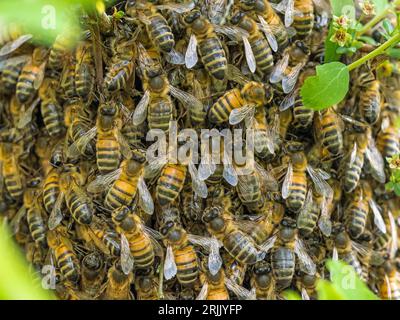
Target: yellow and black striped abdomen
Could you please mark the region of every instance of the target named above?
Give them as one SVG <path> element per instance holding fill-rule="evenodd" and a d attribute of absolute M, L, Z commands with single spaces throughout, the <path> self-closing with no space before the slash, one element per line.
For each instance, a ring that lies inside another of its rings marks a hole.
<path fill-rule="evenodd" d="M 355 201 L 350 204 L 346 211 L 346 226 L 352 238 L 357 238 L 364 233 L 367 221 L 369 210 L 369 203 L 365 200 L 358 200 L 360 201 Z"/>
<path fill-rule="evenodd" d="M 379 81 L 376 80 L 372 82 L 367 86 L 366 90 L 362 90 L 360 94 L 359 109 L 361 115 L 366 122 L 371 125 L 375 124 L 378 120 L 380 115 L 382 98 L 381 98 Z"/>
<path fill-rule="evenodd" d="M 65 197 L 66 203 L 69 210 L 72 216 L 78 223 L 87 225 L 91 223 L 93 216 L 93 209 L 89 201 L 89 198 L 84 197 L 77 193 L 72 190 L 72 191 L 68 193 Z"/>
<path fill-rule="evenodd" d="M 175 261 L 177 268 L 177 273 L 176 275 L 179 282 L 183 286 L 190 286 L 194 284 L 198 277 L 198 265 L 197 256 L 193 246 L 187 244 L 184 248 L 180 249 L 175 249 L 173 250 Z"/>
<path fill-rule="evenodd" d="M 258 259 L 258 251 L 252 239 L 239 230 L 237 230 L 228 234 L 224 237 L 223 242 L 225 248 L 230 255 L 237 261 L 243 264 L 247 264 L 251 265 L 256 263 Z"/>
<path fill-rule="evenodd" d="M 121 156 L 119 143 L 116 138 L 113 134 L 99 134 L 96 144 L 96 151 L 97 165 L 99 170 L 101 174 L 107 173 L 118 169 L 120 161 Z"/>
<path fill-rule="evenodd" d="M 382 299 L 389 300 L 400 300 L 400 288 L 398 282 L 398 277 L 397 272 L 394 270 L 388 274 L 381 280 L 382 282 L 380 286 L 380 295 Z"/>
<path fill-rule="evenodd" d="M 169 130 L 170 121 L 172 121 L 174 117 L 174 107 L 170 98 L 166 97 L 164 98 L 160 98 L 152 99 L 148 107 L 148 114 L 147 118 L 149 127 L 151 129 L 160 129 L 164 131 L 164 132 L 168 132 Z"/>
<path fill-rule="evenodd" d="M 22 178 L 17 168 L 14 164 L 10 163 L 9 164 L 5 163 L 3 163 L 3 174 L 5 185 L 6 188 L 11 197 L 15 200 L 20 200 L 23 194 L 24 188 Z"/>
<path fill-rule="evenodd" d="M 295 270 L 295 255 L 292 249 L 285 247 L 279 247 L 274 249 L 273 249 L 271 257 L 271 264 L 274 277 L 278 284 L 280 288 L 285 288 L 290 285 L 291 281 L 292 281 Z"/>
<path fill-rule="evenodd" d="M 16 95 L 18 100 L 21 104 L 28 103 L 33 97 L 35 93 L 34 84 L 37 78 L 38 74 L 38 68 L 34 67 L 30 67 L 28 68 L 24 68 L 19 76 L 16 91 Z"/>
<path fill-rule="evenodd" d="M 269 4 L 268 5 L 270 8 L 266 10 L 267 14 L 263 14 L 263 16 L 266 21 L 270 26 L 273 31 L 275 37 L 277 41 L 279 50 L 281 51 L 288 46 L 289 42 L 289 39 L 287 30 L 279 16 L 276 14 L 274 10 L 266 0 L 265 2 Z"/>
<path fill-rule="evenodd" d="M 158 180 L 156 188 L 156 195 L 159 205 L 164 206 L 173 203 L 178 197 L 184 185 L 187 170 L 186 166 L 181 165 L 167 164 L 164 168 L 159 179 Z"/>
<path fill-rule="evenodd" d="M 296 31 L 296 37 L 299 39 L 303 39 L 310 35 L 313 29 L 314 23 L 314 19 L 313 4 L 308 5 L 304 4 L 310 1 L 298 0 L 295 3 L 295 10 L 298 9 L 294 14 L 293 21 L 293 26 Z"/>
<path fill-rule="evenodd" d="M 216 34 L 212 32 L 204 39 L 199 39 L 198 46 L 200 56 L 205 68 L 210 75 L 215 78 L 219 80 L 223 80 L 226 74 L 227 64 L 226 56 L 221 43 L 219 39 Z"/>
<path fill-rule="evenodd" d="M 55 137 L 59 135 L 63 132 L 64 127 L 63 126 L 63 118 L 61 110 L 61 108 L 57 103 L 49 102 L 45 102 L 47 103 L 42 102 L 41 107 L 41 112 L 45 126 L 48 132 L 51 137 Z"/>
<path fill-rule="evenodd" d="M 286 204 L 289 210 L 295 212 L 299 211 L 303 206 L 305 201 L 307 189 L 307 180 L 306 175 L 304 171 L 300 171 L 294 170 L 293 173 L 292 182 L 289 188 L 289 195 L 286 200 Z"/>
<path fill-rule="evenodd" d="M 359 152 L 357 152 L 355 159 L 352 165 L 350 166 L 347 162 L 345 169 L 343 176 L 343 187 L 344 191 L 348 193 L 353 191 L 357 186 L 359 182 L 361 175 L 362 170 L 364 163 L 364 154 Z M 346 159 L 346 161 L 349 161 L 349 159 Z"/>
<path fill-rule="evenodd" d="M 128 238 L 131 253 L 134 259 L 135 265 L 138 268 L 146 268 L 152 265 L 154 261 L 154 249 L 152 244 L 148 236 L 144 232 L 140 232 L 135 235 Z"/>
<path fill-rule="evenodd" d="M 3 70 L 2 69 L 1 82 L 5 89 L 11 93 L 15 90 L 18 79 L 22 71 L 22 70 L 24 63 L 21 63 L 17 64 L 9 62 L 8 64 L 6 61 L 6 64 Z"/>
<path fill-rule="evenodd" d="M 302 210 L 299 214 L 297 218 L 297 226 L 301 235 L 303 236 L 307 236 L 311 234 L 314 230 L 317 224 L 317 223 L 319 216 L 319 211 L 317 206 L 313 204 L 309 209 L 310 210 Z"/>
<path fill-rule="evenodd" d="M 156 14 L 149 17 L 150 23 L 147 27 L 148 32 L 150 37 L 154 42 L 157 47 L 162 51 L 166 52 L 170 52 L 173 48 L 175 44 L 174 37 L 170 27 L 167 22 L 165 18 L 160 14 Z"/>
<path fill-rule="evenodd" d="M 394 126 L 390 126 L 383 131 L 380 131 L 377 136 L 377 146 L 383 157 L 392 157 L 395 155 L 400 153 L 400 142 L 398 137 L 397 130 Z"/>
<path fill-rule="evenodd" d="M 46 229 L 45 223 L 41 215 L 41 213 L 38 208 L 32 207 L 34 208 L 30 208 L 27 212 L 27 220 L 30 232 L 32 237 L 35 242 L 35 243 L 44 248 L 47 246 Z"/>
<path fill-rule="evenodd" d="M 105 231 L 102 229 L 97 229 L 93 231 L 97 238 L 101 240 L 109 250 L 112 256 L 119 256 L 120 254 L 120 242 L 116 233 L 112 231 Z"/>
<path fill-rule="evenodd" d="M 243 204 L 250 209 L 254 209 L 260 206 L 262 198 L 260 182 L 257 175 L 255 173 L 251 174 L 239 175 L 239 179 L 240 183 L 236 186 L 239 197 Z"/>
<path fill-rule="evenodd" d="M 124 175 L 118 179 L 114 182 L 112 186 L 108 192 L 105 199 L 105 204 L 108 208 L 112 209 L 116 209 L 125 206 L 129 206 L 136 195 L 137 189 L 138 180 L 139 176 L 137 176 L 130 178 Z"/>
<path fill-rule="evenodd" d="M 76 284 L 79 280 L 80 276 L 79 271 L 79 267 L 77 259 L 72 251 L 68 249 L 65 245 L 61 244 L 55 250 L 55 255 L 58 267 L 63 277 L 68 281 Z"/>
<path fill-rule="evenodd" d="M 124 136 L 129 144 L 132 146 L 140 146 L 145 136 L 146 131 L 146 127 L 145 123 L 143 123 L 139 125 L 134 125 L 130 122 L 127 122 L 124 126 L 121 131 Z"/>
<path fill-rule="evenodd" d="M 104 80 L 104 84 L 108 91 L 113 92 L 124 88 L 132 75 L 134 67 L 134 63 L 132 54 L 118 54 L 113 58 L 111 66 L 108 69 L 107 73 Z"/>
<path fill-rule="evenodd" d="M 89 98 L 89 96 L 93 90 L 94 86 L 94 73 L 95 73 L 93 65 L 88 61 L 84 61 L 86 62 L 79 63 L 79 61 L 76 65 L 75 76 L 75 89 L 77 94 L 85 101 Z"/>
<path fill-rule="evenodd" d="M 242 107 L 244 103 L 241 93 L 239 89 L 235 88 L 227 92 L 221 97 L 217 101 L 210 109 L 209 112 L 208 117 L 210 121 L 215 124 L 221 124 L 228 121 L 230 113 L 233 109 Z"/>
<path fill-rule="evenodd" d="M 312 109 L 304 107 L 301 97 L 299 95 L 296 100 L 293 109 L 293 126 L 298 130 L 304 130 L 310 128 L 310 127 L 313 123 L 314 112 Z"/>
<path fill-rule="evenodd" d="M 249 42 L 253 51 L 257 66 L 258 71 L 265 75 L 269 74 L 271 72 L 274 65 L 272 52 L 267 41 L 264 36 L 260 32 L 256 32 L 255 34 L 249 37 Z"/>
<path fill-rule="evenodd" d="M 329 121 L 331 117 L 327 117 L 327 121 L 323 121 L 321 127 L 322 130 L 321 135 L 322 140 L 321 141 L 322 145 L 331 155 L 336 156 L 341 154 L 343 150 L 343 139 L 342 134 L 339 127 L 336 123 L 336 121 Z"/>
<path fill-rule="evenodd" d="M 48 214 L 50 214 L 55 204 L 60 191 L 59 184 L 59 174 L 57 171 L 53 170 L 48 174 L 44 182 L 43 193 L 43 200 L 44 206 Z"/>

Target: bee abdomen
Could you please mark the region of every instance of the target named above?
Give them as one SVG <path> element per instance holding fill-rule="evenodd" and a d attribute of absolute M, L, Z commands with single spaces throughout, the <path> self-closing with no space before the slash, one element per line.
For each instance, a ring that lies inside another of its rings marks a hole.
<path fill-rule="evenodd" d="M 291 185 L 289 190 L 290 192 L 286 202 L 287 205 L 290 210 L 296 212 L 302 208 L 304 204 L 306 196 L 306 188 L 307 188 L 306 184 L 298 182 L 293 181 Z M 295 177 L 292 178 L 295 179 Z"/>
<path fill-rule="evenodd" d="M 250 238 L 240 231 L 236 231 L 231 233 L 227 235 L 223 241 L 225 248 L 232 257 L 241 263 L 250 265 L 255 264 L 258 260 L 258 255 L 259 257 L 258 251 L 254 243 Z"/>
<path fill-rule="evenodd" d="M 140 268 L 146 268 L 152 265 L 154 261 L 154 249 L 149 239 L 143 234 L 141 234 L 133 240 L 129 240 L 130 246 L 130 250 L 135 262 L 135 265 Z"/>
<path fill-rule="evenodd" d="M 159 14 L 158 14 L 150 18 L 151 24 L 150 22 L 149 28 L 151 35 L 151 37 L 156 44 L 160 49 L 162 51 L 166 52 L 170 52 L 173 48 L 175 44 L 174 36 L 165 18 Z"/>
<path fill-rule="evenodd" d="M 192 246 L 189 245 L 181 250 L 174 250 L 174 256 L 177 268 L 177 272 L 176 276 L 180 284 L 184 286 L 192 286 L 197 279 L 198 275 L 198 266 L 197 257 L 195 252 Z"/>
<path fill-rule="evenodd" d="M 11 65 L 6 66 L 2 72 L 2 83 L 4 86 L 6 90 L 11 91 L 11 92 L 15 90 L 17 82 L 22 70 L 23 64 L 13 65 L 9 64 Z"/>
<path fill-rule="evenodd" d="M 114 139 L 98 139 L 96 146 L 97 164 L 98 168 L 101 173 L 105 173 L 113 171 L 117 169 L 119 165 L 120 159 L 120 150 L 118 142 Z"/>
<path fill-rule="evenodd" d="M 22 104 L 29 102 L 32 99 L 35 92 L 33 83 L 34 83 L 36 76 L 34 72 L 26 70 L 23 70 L 19 78 L 18 79 L 17 87 L 17 91 L 16 93 L 18 101 Z"/>
<path fill-rule="evenodd" d="M 120 207 L 130 205 L 136 194 L 136 185 L 117 179 L 107 194 L 105 201 L 106 206 L 112 209 L 116 209 Z"/>
<path fill-rule="evenodd" d="M 90 224 L 92 220 L 93 216 L 93 210 L 91 206 L 88 202 L 88 200 L 84 199 L 77 195 L 73 193 L 72 192 L 70 196 L 66 198 L 66 202 L 71 214 L 76 221 L 81 224 Z"/>
<path fill-rule="evenodd" d="M 5 184 L 6 188 L 10 195 L 14 200 L 19 200 L 21 197 L 24 191 L 21 179 L 16 175 L 18 174 L 5 174 L 4 177 Z"/>
<path fill-rule="evenodd" d="M 313 29 L 314 23 L 314 16 L 313 12 L 309 11 L 310 12 L 304 12 L 300 14 L 296 14 L 294 15 L 293 26 L 296 30 L 296 35 L 299 39 L 303 39 L 310 35 Z"/>
<path fill-rule="evenodd" d="M 353 191 L 357 186 L 360 179 L 362 169 L 364 161 L 364 160 L 363 156 L 357 156 L 352 166 L 347 168 L 347 169 L 344 174 L 344 181 L 343 185 L 344 191 L 348 193 Z"/>
<path fill-rule="evenodd" d="M 55 204 L 60 191 L 58 181 L 58 174 L 53 174 L 49 176 L 46 179 L 43 190 L 43 200 L 44 206 L 48 214 L 49 213 L 50 214 Z"/>
<path fill-rule="evenodd" d="M 156 193 L 159 204 L 163 206 L 174 202 L 183 188 L 186 176 L 186 167 L 177 165 L 167 165 L 164 169 L 158 181 L 156 189 Z"/>
<path fill-rule="evenodd" d="M 314 112 L 312 109 L 306 108 L 304 106 L 300 97 L 299 99 L 297 99 L 293 108 L 293 114 L 294 122 L 293 124 L 296 129 L 305 129 L 309 128 L 312 124 L 313 122 Z"/>
<path fill-rule="evenodd" d="M 347 226 L 349 230 L 350 235 L 354 238 L 358 238 L 364 232 L 367 220 L 368 212 L 368 204 L 364 204 L 364 203 L 359 202 L 356 204 L 350 206 L 348 213 L 348 217 Z"/>
<path fill-rule="evenodd" d="M 73 254 L 70 250 L 63 246 L 60 246 L 57 250 L 56 255 L 57 259 L 57 263 L 61 273 L 65 279 L 72 282 L 73 283 L 77 283 L 79 280 L 79 267 Z"/>
<path fill-rule="evenodd" d="M 224 80 L 227 67 L 227 62 L 225 54 L 220 41 L 215 33 L 214 35 L 200 41 L 198 47 L 201 58 L 206 70 L 210 73 L 210 75 L 219 80 Z"/>
<path fill-rule="evenodd" d="M 45 126 L 50 136 L 53 137 L 60 135 L 63 131 L 63 122 L 61 112 L 61 110 L 59 106 L 53 103 L 42 103 L 41 106 L 41 112 Z"/>
<path fill-rule="evenodd" d="M 280 287 L 285 288 L 290 285 L 294 274 L 295 268 L 295 254 L 291 249 L 283 247 L 279 247 L 273 251 L 271 258 L 271 264 L 274 276 L 277 282 Z"/>
<path fill-rule="evenodd" d="M 220 124 L 228 121 L 230 113 L 233 109 L 241 107 L 243 104 L 243 100 L 239 89 L 233 89 L 225 94 L 220 98 L 218 100 L 210 109 L 209 114 L 209 121 L 216 124 Z"/>
<path fill-rule="evenodd" d="M 150 129 L 160 129 L 164 131 L 164 132 L 168 132 L 169 130 L 170 121 L 173 119 L 173 107 L 172 102 L 168 99 L 166 100 L 165 99 L 152 103 L 150 103 L 148 111 L 148 123 Z"/>
<path fill-rule="evenodd" d="M 30 232 L 34 241 L 40 246 L 45 248 L 47 245 L 46 232 L 46 228 L 40 212 L 36 208 L 32 208 L 28 210 L 27 215 L 27 220 Z"/>
<path fill-rule="evenodd" d="M 303 236 L 307 236 L 311 234 L 314 230 L 317 224 L 319 214 L 318 210 L 314 210 L 317 208 L 311 208 L 309 212 L 305 214 L 300 214 L 297 221 L 297 225 L 299 230 Z"/>
<path fill-rule="evenodd" d="M 268 74 L 271 72 L 274 65 L 272 53 L 267 41 L 265 40 L 261 34 L 260 33 L 258 37 L 253 39 L 249 39 L 251 47 L 252 47 L 257 66 L 262 72 L 264 74 Z"/>

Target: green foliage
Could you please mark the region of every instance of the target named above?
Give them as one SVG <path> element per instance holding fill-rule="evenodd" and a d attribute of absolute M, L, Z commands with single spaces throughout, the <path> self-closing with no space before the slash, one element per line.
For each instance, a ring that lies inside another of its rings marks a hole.
<path fill-rule="evenodd" d="M 322 110 L 339 102 L 344 98 L 347 93 L 349 85 L 349 70 L 345 64 L 338 62 L 333 62 L 322 65 L 316 67 L 316 76 L 308 77 L 305 81 L 301 89 L 301 95 L 304 105 L 309 108 L 316 110 Z"/>
<path fill-rule="evenodd" d="M 378 15 L 384 11 L 388 6 L 389 4 L 387 0 L 372 0 L 375 6 L 375 11 L 377 15 Z"/>
<path fill-rule="evenodd" d="M 394 193 L 398 196 L 400 196 L 400 155 L 396 155 L 391 158 L 386 159 L 389 164 L 389 166 L 391 173 L 389 180 L 389 181 L 385 186 L 387 191 L 394 191 Z"/>
<path fill-rule="evenodd" d="M 4 224 L 0 226 L 0 300 L 7 300 L 23 299 L 36 300 L 45 300 L 54 299 L 53 294 L 49 291 L 42 289 L 39 283 L 32 278 L 25 260 L 20 250 L 12 240 L 11 236 L 6 226 Z"/>
<path fill-rule="evenodd" d="M 327 267 L 330 273 L 331 281 L 329 281 L 322 279 L 318 280 L 316 289 L 318 296 L 318 300 L 379 300 L 379 298 L 372 293 L 361 279 L 357 275 L 352 267 L 341 261 L 328 260 L 327 263 Z M 298 293 L 291 290 L 288 290 L 283 293 L 284 298 L 288 300 L 302 300 Z"/>
<path fill-rule="evenodd" d="M 47 45 L 51 45 L 57 35 L 64 32 L 73 32 L 77 34 L 76 30 L 79 30 L 79 22 L 77 14 L 82 7 L 87 11 L 93 11 L 99 3 L 103 2 L 99 0 L 70 0 L 66 1 L 54 0 L 15 0 L 11 1 L 0 1 L 0 21 L 6 23 L 12 22 L 21 24 L 26 32 L 34 35 L 37 42 Z M 21 10 L 21 8 L 29 8 L 29 10 Z M 113 2 L 108 0 L 107 5 Z"/>

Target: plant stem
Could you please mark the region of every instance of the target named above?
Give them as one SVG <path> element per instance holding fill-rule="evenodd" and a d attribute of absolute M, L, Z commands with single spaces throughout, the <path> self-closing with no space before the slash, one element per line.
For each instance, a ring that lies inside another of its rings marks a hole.
<path fill-rule="evenodd" d="M 362 29 L 358 31 L 356 35 L 357 37 L 361 36 L 386 17 L 389 12 L 393 10 L 396 6 L 400 4 L 400 0 L 396 0 L 378 15 L 377 15 L 366 24 Z"/>
<path fill-rule="evenodd" d="M 390 47 L 398 42 L 400 42 L 400 33 L 397 33 L 380 46 L 368 54 L 357 60 L 349 65 L 348 66 L 349 71 L 350 71 L 358 67 L 363 64 L 367 61 L 379 55 L 384 53 L 386 49 Z"/>

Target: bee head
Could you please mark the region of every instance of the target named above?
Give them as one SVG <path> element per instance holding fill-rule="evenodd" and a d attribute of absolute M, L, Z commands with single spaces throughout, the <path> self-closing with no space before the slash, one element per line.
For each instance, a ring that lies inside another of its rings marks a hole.
<path fill-rule="evenodd" d="M 342 231 L 338 233 L 335 238 L 335 245 L 339 248 L 345 248 L 349 241 L 350 240 L 348 234 L 344 231 Z"/>
<path fill-rule="evenodd" d="M 231 18 L 231 23 L 235 25 L 239 24 L 241 22 L 245 15 L 245 13 L 241 11 L 237 11 L 236 14 L 235 12 Z"/>
<path fill-rule="evenodd" d="M 178 227 L 177 226 L 175 222 L 171 221 L 167 221 L 161 229 L 160 231 L 162 235 L 172 242 L 176 242 L 180 240 L 182 237 L 182 229 Z"/>
<path fill-rule="evenodd" d="M 270 264 L 265 261 L 259 261 L 261 262 L 257 262 L 254 267 L 254 273 L 257 275 L 261 275 L 270 273 L 272 270 Z"/>
<path fill-rule="evenodd" d="M 99 112 L 100 112 L 101 115 L 106 116 L 115 116 L 117 112 L 117 109 L 115 105 L 113 104 L 103 104 L 100 108 Z"/>
<path fill-rule="evenodd" d="M 197 10 L 193 10 L 185 15 L 184 18 L 184 22 L 188 24 L 191 24 L 196 20 L 201 17 L 201 13 L 200 11 L 196 9 Z"/>
<path fill-rule="evenodd" d="M 147 276 L 140 276 L 138 280 L 138 284 L 141 289 L 141 290 L 146 291 L 150 290 L 152 288 L 153 284 L 153 282 L 151 278 Z"/>
<path fill-rule="evenodd" d="M 310 53 L 310 49 L 306 44 L 304 41 L 298 40 L 295 43 L 296 47 L 300 49 L 305 55 L 309 55 Z"/>
<path fill-rule="evenodd" d="M 224 219 L 221 216 L 221 208 L 217 207 L 211 207 L 204 212 L 202 219 L 205 223 L 209 224 L 212 229 L 216 231 L 219 231 L 223 229 L 225 225 Z"/>
<path fill-rule="evenodd" d="M 306 273 L 305 272 L 302 276 L 302 282 L 305 287 L 312 287 L 315 283 L 317 279 L 318 278 L 314 275 L 310 275 Z"/>
<path fill-rule="evenodd" d="M 130 212 L 130 209 L 126 206 L 122 206 L 112 212 L 112 219 L 115 224 L 119 226 L 123 229 L 126 230 L 130 230 L 134 227 L 135 223 L 133 218 L 129 216 Z"/>
<path fill-rule="evenodd" d="M 42 180 L 40 177 L 37 177 L 30 179 L 27 184 L 28 189 L 29 188 L 33 188 L 36 187 L 40 185 Z"/>

